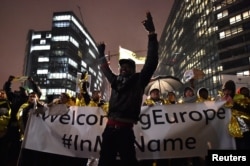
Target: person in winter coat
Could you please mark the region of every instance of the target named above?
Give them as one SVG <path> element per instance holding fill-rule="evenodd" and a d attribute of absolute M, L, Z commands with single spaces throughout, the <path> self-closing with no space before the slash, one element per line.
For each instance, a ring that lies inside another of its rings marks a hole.
<path fill-rule="evenodd" d="M 184 98 L 182 99 L 184 99 L 184 103 L 192 103 L 196 102 L 197 98 L 195 91 L 192 87 L 185 87 L 184 89 L 184 93 L 183 94 Z"/>
<path fill-rule="evenodd" d="M 142 105 L 145 106 L 151 106 L 158 105 L 162 105 L 166 104 L 166 101 L 162 98 L 160 96 L 160 90 L 156 88 L 155 88 L 151 90 L 150 89 L 150 94 L 148 98 L 144 101 Z"/>
<path fill-rule="evenodd" d="M 148 50 L 146 60 L 144 65 L 140 73 L 136 73 L 136 65 L 134 61 L 130 59 L 119 59 L 119 75 L 114 74 L 111 70 L 105 57 L 105 45 L 106 44 L 102 43 L 97 46 L 99 51 L 101 68 L 108 81 L 110 82 L 112 90 L 109 102 L 108 119 L 106 126 L 102 135 L 102 140 L 99 163 L 99 166 L 107 166 L 116 165 L 115 161 L 118 154 L 121 160 L 121 165 L 128 166 L 134 166 L 138 165 L 134 144 L 135 142 L 135 137 L 133 129 L 133 125 L 138 122 L 145 87 L 149 82 L 157 66 L 158 62 L 158 44 L 157 37 L 150 12 L 148 12 L 146 20 L 142 22 L 144 26 L 149 33 L 148 38 Z"/>
<path fill-rule="evenodd" d="M 8 126 L 10 118 L 11 110 L 9 100 L 8 102 L 6 94 L 4 90 L 0 90 L 0 159 L 1 165 L 5 166 L 7 164 L 8 152 L 7 154 L 8 147 L 8 143 L 9 143 L 7 134 L 8 130 Z"/>
<path fill-rule="evenodd" d="M 28 120 L 30 112 L 33 110 L 34 112 L 44 114 L 46 109 L 44 106 L 44 103 L 40 102 L 39 99 L 38 95 L 34 92 L 31 92 L 29 95 L 28 100 L 27 102 L 21 105 L 17 114 L 17 118 L 19 127 L 20 128 L 21 136 L 22 136 L 21 139 L 23 139 L 24 132 L 27 125 Z"/>
<path fill-rule="evenodd" d="M 19 155 L 21 143 L 20 138 L 21 140 L 21 135 L 19 131 L 19 128 L 16 115 L 20 107 L 23 103 L 27 102 L 28 98 L 28 88 L 25 86 L 21 86 L 19 87 L 19 91 L 12 91 L 11 87 L 12 85 L 12 81 L 17 77 L 10 75 L 8 79 L 5 83 L 3 87 L 3 89 L 6 93 L 8 101 L 9 99 L 11 110 L 11 115 L 10 120 L 8 126 L 8 131 L 7 135 L 8 135 L 9 146 L 8 150 L 10 155 L 8 155 L 8 161 L 12 163 L 16 164 Z M 42 94 L 40 88 L 35 82 L 32 77 L 28 77 L 26 81 L 26 82 L 34 92 L 38 94 L 39 98 Z"/>

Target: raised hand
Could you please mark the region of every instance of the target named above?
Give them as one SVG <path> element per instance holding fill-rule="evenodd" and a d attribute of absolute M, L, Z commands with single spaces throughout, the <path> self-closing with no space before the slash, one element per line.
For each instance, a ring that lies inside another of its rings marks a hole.
<path fill-rule="evenodd" d="M 97 46 L 99 53 L 99 58 L 101 58 L 105 56 L 105 52 L 104 54 L 105 50 L 105 44 L 102 42 L 97 45 Z"/>
<path fill-rule="evenodd" d="M 155 31 L 155 29 L 152 17 L 150 12 L 147 12 L 146 15 L 147 19 L 143 21 L 142 22 L 146 30 L 150 33 L 156 32 Z"/>

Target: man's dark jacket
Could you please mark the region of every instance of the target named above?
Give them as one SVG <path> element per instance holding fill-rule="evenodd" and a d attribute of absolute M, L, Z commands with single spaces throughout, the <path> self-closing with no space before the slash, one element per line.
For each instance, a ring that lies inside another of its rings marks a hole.
<path fill-rule="evenodd" d="M 111 84 L 112 89 L 111 96 L 109 101 L 109 105 L 108 118 L 124 122 L 130 122 L 135 123 L 138 121 L 141 108 L 142 101 L 145 87 L 149 82 L 157 66 L 158 62 L 158 43 L 156 34 L 150 34 L 148 37 L 148 48 L 146 60 L 144 65 L 140 73 L 136 73 L 130 76 L 125 78 L 121 78 L 121 76 L 114 74 L 108 65 L 106 59 L 102 60 L 101 68 L 104 74 L 108 80 Z"/>

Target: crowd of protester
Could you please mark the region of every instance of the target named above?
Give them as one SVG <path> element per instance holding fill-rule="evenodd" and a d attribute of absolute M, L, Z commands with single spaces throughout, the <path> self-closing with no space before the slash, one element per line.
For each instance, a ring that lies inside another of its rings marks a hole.
<path fill-rule="evenodd" d="M 171 166 L 176 165 L 185 166 L 189 165 L 198 166 L 204 165 L 204 159 L 197 157 L 169 159 L 152 159 L 137 161 L 134 144 L 135 140 L 133 125 L 138 122 L 141 106 L 150 106 L 189 103 L 203 102 L 212 100 L 208 90 L 204 87 L 200 87 L 196 92 L 194 88 L 189 86 L 184 88 L 181 102 L 177 97 L 174 91 L 168 92 L 166 98 L 163 97 L 159 89 L 155 88 L 150 90 L 148 98 L 142 102 L 144 89 L 149 82 L 157 66 L 158 60 L 158 42 L 151 16 L 148 11 L 147 19 L 143 21 L 143 25 L 148 32 L 148 53 L 145 64 L 140 74 L 135 72 L 135 62 L 130 59 L 123 59 L 119 61 L 120 71 L 119 75 L 114 74 L 109 67 L 107 60 L 104 53 L 105 47 L 104 43 L 98 44 L 99 58 L 102 71 L 110 83 L 112 88 L 111 96 L 108 102 L 103 100 L 100 89 L 93 90 L 91 96 L 88 90 L 89 83 L 86 80 L 86 73 L 83 73 L 80 83 L 80 92 L 75 96 L 70 96 L 66 93 L 61 93 L 59 97 L 50 99 L 52 101 L 47 103 L 40 100 L 41 90 L 34 80 L 30 77 L 26 80 L 28 87 L 22 85 L 18 91 L 12 91 L 11 86 L 15 76 L 9 76 L 8 80 L 4 83 L 3 88 L 0 92 L 0 164 L 3 166 L 13 166 L 44 165 L 48 166 L 57 165 L 77 165 L 81 166 L 90 165 L 97 160 L 93 159 L 81 158 L 62 156 L 54 154 L 49 156 L 46 153 L 37 155 L 33 152 L 21 148 L 22 139 L 25 139 L 25 132 L 29 123 L 29 116 L 32 112 L 36 114 L 43 114 L 53 106 L 61 104 L 67 108 L 71 106 L 82 106 L 101 107 L 104 112 L 107 113 L 108 121 L 103 133 L 100 155 L 99 166 L 116 165 L 120 165 L 140 166 Z M 231 108 L 232 116 L 229 127 L 230 134 L 235 138 L 237 149 L 250 149 L 250 112 L 249 89 L 246 87 L 242 87 L 237 90 L 234 81 L 228 80 L 221 89 L 220 96 L 215 100 L 225 101 L 225 107 Z M 120 160 L 116 160 L 117 154 L 119 154 Z M 26 154 L 30 160 L 24 160 Z M 28 91 L 32 88 L 32 92 Z"/>
<path fill-rule="evenodd" d="M 29 92 L 27 87 L 20 87 L 18 91 L 11 92 L 11 83 L 15 76 L 10 76 L 8 80 L 4 84 L 3 88 L 0 92 L 0 117 L 1 115 L 0 124 L 0 153 L 1 163 L 4 165 L 16 165 L 20 154 L 24 131 L 26 127 L 30 110 L 36 107 L 37 113 L 44 113 L 44 106 L 51 106 L 55 104 L 65 104 L 69 107 L 74 105 L 79 106 L 83 106 L 102 107 L 107 114 L 108 108 L 108 102 L 102 99 L 100 90 L 93 90 L 92 95 L 89 94 L 86 83 L 82 84 L 82 91 L 74 97 L 69 96 L 67 93 L 62 93 L 59 97 L 54 99 L 49 103 L 40 102 L 41 91 L 39 87 L 30 76 L 27 80 L 30 84 L 30 88 L 33 92 Z M 233 128 L 230 130 L 232 135 L 235 139 L 237 149 L 250 149 L 250 142 L 249 144 L 250 134 L 249 128 L 250 124 L 249 121 L 250 99 L 249 88 L 245 87 L 236 88 L 234 81 L 229 80 L 222 86 L 221 91 L 218 92 L 219 97 L 215 98 L 217 100 L 226 100 L 225 107 L 232 108 L 232 118 L 243 119 L 243 121 L 236 121 L 240 122 L 239 127 L 242 130 L 237 130 Z M 198 89 L 197 94 L 192 87 L 186 87 L 183 91 L 183 95 L 177 98 L 175 92 L 168 92 L 166 98 L 162 97 L 160 90 L 156 88 L 151 90 L 148 97 L 143 101 L 142 106 L 147 106 L 175 104 L 195 102 L 201 102 L 214 100 L 210 95 L 208 89 L 202 87 Z M 155 165 L 159 166 L 166 165 L 187 165 L 191 163 L 193 165 L 203 165 L 205 160 L 198 157 L 193 157 L 191 158 L 163 159 L 159 160 L 143 160 L 139 162 L 140 165 L 147 166 Z M 77 163 L 83 165 L 93 162 L 93 159 L 81 159 L 73 161 L 66 159 L 72 163 Z M 58 160 L 55 159 L 54 163 L 60 163 L 60 160 L 66 162 L 59 157 Z M 179 100 L 180 97 L 183 99 L 180 103 Z M 240 133 L 235 131 L 241 131 Z M 233 123 L 234 121 L 229 122 Z"/>
<path fill-rule="evenodd" d="M 27 160 L 22 160 L 22 154 L 28 154 L 31 162 L 33 152 L 31 153 L 21 150 L 21 144 L 24 138 L 25 129 L 28 123 L 29 115 L 32 110 L 35 110 L 35 113 L 44 114 L 46 110 L 56 104 L 64 104 L 68 107 L 73 106 L 81 106 L 102 107 L 104 111 L 108 112 L 107 111 L 108 103 L 101 98 L 101 94 L 100 90 L 94 90 L 90 96 L 91 92 L 87 91 L 84 84 L 81 88 L 85 90 L 81 95 L 78 94 L 76 97 L 70 96 L 66 93 L 62 93 L 59 97 L 53 98 L 51 103 L 46 103 L 40 100 L 41 94 L 42 94 L 40 88 L 30 76 L 27 80 L 28 86 L 20 86 L 19 91 L 12 91 L 12 82 L 16 77 L 11 75 L 8 79 L 4 84 L 3 88 L 0 92 L 0 157 L 1 165 L 6 166 L 16 166 L 18 162 L 20 166 L 21 165 L 29 165 L 32 163 L 27 163 Z M 42 165 L 51 165 L 61 163 L 65 165 L 66 163 L 71 164 L 77 163 L 81 165 L 87 165 L 88 159 L 73 159 L 74 161 L 70 160 L 70 158 L 63 160 L 59 157 L 55 157 L 53 161 L 48 160 L 45 156 L 41 156 L 41 158 L 47 159 L 39 164 Z M 77 96 L 85 96 L 83 98 Z"/>

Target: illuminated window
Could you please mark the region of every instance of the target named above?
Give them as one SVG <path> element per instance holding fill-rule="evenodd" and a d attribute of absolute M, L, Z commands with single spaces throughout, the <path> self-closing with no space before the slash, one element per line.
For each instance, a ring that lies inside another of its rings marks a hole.
<path fill-rule="evenodd" d="M 68 41 L 69 40 L 69 36 L 53 36 L 52 39 L 52 41 Z"/>
<path fill-rule="evenodd" d="M 220 40 L 221 39 L 225 38 L 225 32 L 220 32 L 219 35 Z"/>
<path fill-rule="evenodd" d="M 74 67 L 77 68 L 77 63 L 71 59 L 69 57 L 69 62 L 68 63 Z"/>
<path fill-rule="evenodd" d="M 247 11 L 242 14 L 244 20 L 245 19 L 246 19 L 250 17 L 250 10 L 248 11 Z"/>
<path fill-rule="evenodd" d="M 89 68 L 90 73 L 92 73 L 95 77 L 96 75 L 96 74 L 95 70 L 90 67 Z"/>
<path fill-rule="evenodd" d="M 74 44 L 77 48 L 79 48 L 79 44 L 74 38 L 70 36 L 70 42 Z"/>
<path fill-rule="evenodd" d="M 33 35 L 32 36 L 32 40 L 36 39 L 40 39 L 41 38 L 41 34 L 35 34 Z"/>
<path fill-rule="evenodd" d="M 50 73 L 48 76 L 49 79 L 61 79 L 66 78 L 66 73 Z"/>
<path fill-rule="evenodd" d="M 95 59 L 96 59 L 96 55 L 92 52 L 93 51 L 89 49 L 89 54 Z"/>
<path fill-rule="evenodd" d="M 233 35 L 237 34 L 243 31 L 243 30 L 242 26 L 237 26 L 239 27 L 235 27 L 231 29 L 229 29 L 219 33 L 219 38 L 221 39 L 232 36 Z"/>
<path fill-rule="evenodd" d="M 38 62 L 49 62 L 49 58 L 47 57 L 39 57 L 38 60 Z"/>
<path fill-rule="evenodd" d="M 228 12 L 229 11 L 225 10 L 222 12 L 217 14 L 217 18 L 218 20 L 224 17 L 228 16 Z"/>
<path fill-rule="evenodd" d="M 213 83 L 217 83 L 217 77 L 215 76 L 213 76 Z"/>
<path fill-rule="evenodd" d="M 39 46 L 32 46 L 30 52 L 34 51 L 35 50 L 50 50 L 50 45 L 41 45 Z"/>
<path fill-rule="evenodd" d="M 46 36 L 46 38 L 51 38 L 51 33 L 47 33 Z"/>
<path fill-rule="evenodd" d="M 232 16 L 229 20 L 231 25 L 232 24 L 233 24 L 241 21 L 242 19 L 241 20 L 241 15 L 239 15 L 241 14 L 237 15 L 233 17 Z"/>
<path fill-rule="evenodd" d="M 37 72 L 37 74 L 48 74 L 48 69 L 38 69 Z"/>
<path fill-rule="evenodd" d="M 59 16 L 55 16 L 54 15 L 53 20 L 57 21 L 62 20 L 70 20 L 71 16 L 69 15 L 61 15 Z"/>
<path fill-rule="evenodd" d="M 70 25 L 70 23 L 68 22 L 55 22 L 54 25 L 54 27 L 59 27 L 57 28 L 65 27 L 69 27 Z"/>
<path fill-rule="evenodd" d="M 40 44 L 46 44 L 46 40 L 45 39 L 41 39 L 40 42 Z"/>
<path fill-rule="evenodd" d="M 79 48 L 79 43 L 71 36 L 54 36 L 53 38 L 52 36 L 52 41 L 69 41 L 73 44 L 78 48 Z"/>

